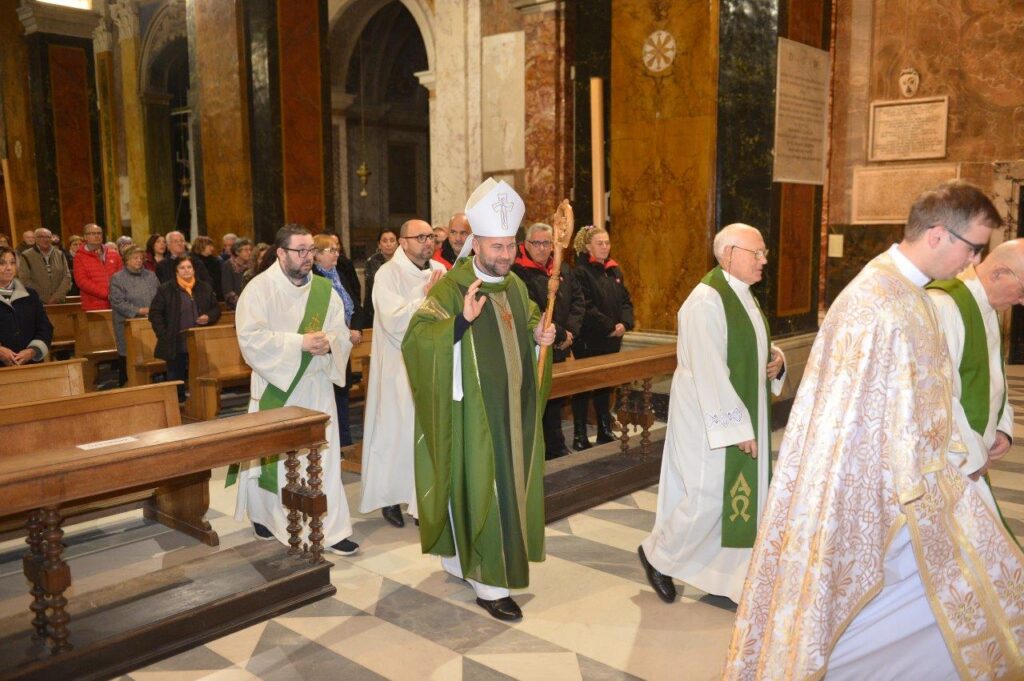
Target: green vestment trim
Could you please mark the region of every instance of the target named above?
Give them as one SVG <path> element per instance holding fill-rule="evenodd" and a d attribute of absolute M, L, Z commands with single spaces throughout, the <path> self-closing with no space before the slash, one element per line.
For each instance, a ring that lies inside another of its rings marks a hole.
<path fill-rule="evenodd" d="M 300 323 L 297 333 L 303 334 L 322 330 L 329 306 L 332 287 L 326 278 L 311 275 L 311 284 L 303 318 Z M 283 407 L 303 376 L 313 357 L 311 353 L 302 350 L 300 366 L 286 391 L 273 384 L 268 384 L 259 402 L 259 411 L 263 411 Z M 275 494 L 279 493 L 278 464 L 279 455 L 268 457 L 261 457 L 261 472 L 259 478 L 259 487 Z M 236 482 L 240 464 L 231 464 L 227 475 L 226 486 L 231 486 Z"/>
<path fill-rule="evenodd" d="M 530 300 L 524 283 L 511 272 L 501 283 L 482 285 L 479 291 L 490 298 L 459 344 L 463 398 L 453 400 L 454 325 L 468 287 L 475 279 L 472 258 L 461 259 L 431 290 L 421 309 L 414 314 L 403 340 L 402 349 L 416 409 L 415 442 L 415 471 L 422 551 L 451 557 L 457 546 L 464 577 L 490 585 L 521 589 L 529 584 L 528 562 L 544 559 L 544 451 L 542 415 L 550 385 L 550 364 L 546 365 L 541 384 L 537 384 L 535 344 L 532 332 L 540 320 L 540 310 Z"/>
<path fill-rule="evenodd" d="M 926 288 L 942 291 L 949 295 L 956 305 L 965 328 L 963 350 L 958 370 L 961 383 L 960 402 L 972 430 L 983 437 L 988 424 L 990 409 L 990 369 L 987 336 L 980 308 L 969 288 L 961 279 L 954 279 L 931 282 Z M 995 499 L 993 493 L 997 514 L 1011 537 L 1021 546 Z M 1005 405 L 1005 360 L 1000 356 L 1004 380 L 1004 395 L 997 418 L 997 423 L 1001 419 Z M 983 477 L 991 490 L 991 481 L 987 471 Z"/>
<path fill-rule="evenodd" d="M 764 378 L 759 364 L 756 333 L 747 310 L 727 281 L 721 267 L 715 267 L 700 281 L 717 291 L 723 304 L 727 327 L 727 363 L 731 385 L 747 409 L 753 428 L 755 441 L 759 440 L 759 384 Z M 749 548 L 753 546 L 757 530 L 758 486 L 758 461 L 734 445 L 726 447 L 721 543 L 722 547 Z M 768 324 L 762 313 L 768 344 L 766 357 L 771 358 L 771 338 Z M 770 443 L 767 452 L 759 451 L 760 456 L 770 456 Z M 765 415 L 770 421 L 770 410 Z"/>

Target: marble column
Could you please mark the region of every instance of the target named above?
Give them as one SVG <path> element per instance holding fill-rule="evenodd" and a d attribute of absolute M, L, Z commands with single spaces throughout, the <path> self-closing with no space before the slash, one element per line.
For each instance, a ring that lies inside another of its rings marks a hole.
<path fill-rule="evenodd" d="M 514 0 L 513 4 L 523 15 L 525 39 L 525 106 L 526 116 L 525 139 L 525 182 L 523 197 L 527 210 L 524 224 L 536 221 L 549 221 L 553 210 L 563 198 L 568 198 L 571 184 L 571 138 L 568 132 L 572 124 L 572 113 L 570 104 L 571 84 L 566 56 L 566 17 L 564 0 Z"/>
<path fill-rule="evenodd" d="M 351 257 L 351 240 L 349 200 L 350 195 L 349 190 L 347 123 L 345 112 L 353 102 L 356 96 L 340 91 L 334 91 L 332 95 L 331 105 L 334 153 L 334 167 L 336 210 L 336 220 L 335 231 L 339 235 L 345 253 Z"/>
<path fill-rule="evenodd" d="M 105 212 L 101 218 L 112 233 L 120 233 L 121 227 L 119 188 L 114 137 L 114 132 L 117 127 L 117 114 L 113 97 L 114 71 L 110 31 L 102 20 L 93 33 L 97 105 L 99 116 L 101 164 L 101 183 L 104 200 Z"/>
<path fill-rule="evenodd" d="M 148 202 L 148 185 L 146 169 L 147 143 L 143 104 L 140 95 L 139 72 L 139 24 L 138 7 L 133 0 L 118 0 L 109 6 L 110 14 L 117 27 L 119 42 L 122 104 L 129 182 L 128 206 L 131 229 L 130 233 L 136 243 L 144 243 L 150 235 L 150 214 Z M 107 226 L 109 235 L 113 226 Z"/>

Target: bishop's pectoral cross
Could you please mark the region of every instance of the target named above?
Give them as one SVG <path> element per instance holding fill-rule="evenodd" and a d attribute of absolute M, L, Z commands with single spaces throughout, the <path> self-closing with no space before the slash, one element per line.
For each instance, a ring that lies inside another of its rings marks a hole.
<path fill-rule="evenodd" d="M 498 194 L 498 202 L 492 204 L 492 208 L 496 213 L 500 213 L 502 228 L 506 230 L 509 229 L 508 224 L 508 218 L 515 204 L 508 199 L 508 195 L 506 193 Z"/>

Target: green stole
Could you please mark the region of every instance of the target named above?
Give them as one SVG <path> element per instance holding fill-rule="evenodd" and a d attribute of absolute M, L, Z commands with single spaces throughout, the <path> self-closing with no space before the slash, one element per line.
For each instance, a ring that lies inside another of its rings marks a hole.
<path fill-rule="evenodd" d="M 990 409 L 990 370 L 986 331 L 979 306 L 967 285 L 958 278 L 931 282 L 926 288 L 942 291 L 949 295 L 957 306 L 965 328 L 963 349 L 958 371 L 961 382 L 960 402 L 971 429 L 980 435 L 984 434 L 988 424 Z M 997 513 L 1011 537 L 1017 540 L 996 502 Z M 1005 364 L 1003 360 L 1004 396 L 997 419 L 1001 419 L 1005 405 Z M 987 472 L 984 477 L 991 489 L 991 481 Z"/>
<path fill-rule="evenodd" d="M 311 275 L 311 284 L 303 318 L 300 323 L 297 333 L 303 334 L 322 330 L 329 305 L 332 287 L 327 278 Z M 302 351 L 299 368 L 286 391 L 273 384 L 268 384 L 259 402 L 259 411 L 263 411 L 283 407 L 301 380 L 313 357 L 311 353 Z M 261 457 L 261 471 L 258 483 L 260 487 L 274 494 L 279 493 L 278 468 L 278 455 L 267 457 Z M 240 465 L 236 463 L 229 467 L 225 486 L 230 486 L 236 483 Z"/>
<path fill-rule="evenodd" d="M 757 338 L 747 310 L 727 281 L 720 266 L 710 271 L 700 282 L 717 291 L 723 304 L 727 326 L 727 363 L 731 385 L 745 406 L 752 422 L 755 442 L 759 437 L 759 381 L 765 380 L 756 350 Z M 722 518 L 722 547 L 749 548 L 753 546 L 757 530 L 758 484 L 758 461 L 740 450 L 737 445 L 726 447 Z M 769 326 L 762 312 L 768 344 L 766 357 L 770 357 L 771 340 Z M 766 418 L 770 419 L 770 400 L 766 406 Z M 770 456 L 770 451 L 758 454 Z"/>

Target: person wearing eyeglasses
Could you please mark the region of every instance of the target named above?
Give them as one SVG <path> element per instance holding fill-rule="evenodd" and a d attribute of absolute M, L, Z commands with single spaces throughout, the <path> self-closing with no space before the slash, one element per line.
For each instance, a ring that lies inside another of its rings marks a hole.
<path fill-rule="evenodd" d="M 770 330 L 750 287 L 760 281 L 769 255 L 759 229 L 738 223 L 724 227 L 713 240 L 713 252 L 719 264 L 702 279 L 678 310 L 677 366 L 671 386 L 669 415 L 658 496 L 657 512 L 653 531 L 638 548 L 639 559 L 656 594 L 669 604 L 676 599 L 673 577 L 707 593 L 739 601 L 759 519 L 768 490 L 770 441 L 769 394 L 781 392 L 785 360 L 780 350 L 771 343 Z"/>
<path fill-rule="evenodd" d="M 344 386 L 352 343 L 342 301 L 327 278 L 311 275 L 317 250 L 309 230 L 299 224 L 286 224 L 277 231 L 273 248 L 276 258 L 241 291 L 236 309 L 236 333 L 243 358 L 251 368 L 249 413 L 266 411 L 285 406 L 300 406 L 326 413 L 337 424 L 338 414 L 332 385 Z M 227 485 L 238 484 L 235 518 L 240 522 L 248 516 L 257 538 L 289 543 L 288 519 L 280 495 L 286 480 L 285 456 L 262 460 L 257 459 L 228 469 Z M 326 431 L 327 446 L 321 452 L 323 491 L 327 498 L 327 512 L 321 517 L 324 551 L 346 556 L 357 554 L 360 546 L 351 540 L 352 524 L 341 476 L 341 455 L 338 428 L 329 427 Z M 300 456 L 300 470 L 306 471 L 306 456 Z"/>
<path fill-rule="evenodd" d="M 418 517 L 414 471 L 414 434 L 415 412 L 412 393 L 401 349 L 402 343 L 411 318 L 423 303 L 432 287 L 445 273 L 443 265 L 431 259 L 434 249 L 434 234 L 429 224 L 421 220 L 409 220 L 399 230 L 399 247 L 391 259 L 377 270 L 371 301 L 375 309 L 368 386 L 364 413 L 363 444 L 362 494 L 359 511 L 366 514 L 379 508 L 387 523 L 399 528 L 405 525 L 401 504 L 407 504 L 409 516 Z"/>
<path fill-rule="evenodd" d="M 531 299 L 543 312 L 547 306 L 549 280 L 552 273 L 554 245 L 552 227 L 544 223 L 533 223 L 527 228 L 525 240 L 519 247 L 519 253 L 511 270 L 522 279 L 526 285 Z M 585 302 L 578 282 L 572 275 L 570 266 L 563 261 L 559 275 L 560 284 L 556 296 L 553 317 L 556 333 L 553 348 L 553 363 L 564 362 L 569 355 L 574 340 L 579 334 L 585 307 Z M 549 460 L 569 453 L 562 430 L 561 411 L 565 398 L 548 399 L 543 418 L 543 427 L 546 451 L 545 458 Z"/>
<path fill-rule="evenodd" d="M 109 282 L 112 276 L 122 268 L 122 261 L 116 249 L 104 245 L 102 227 L 91 223 L 83 228 L 84 246 L 77 252 L 73 267 L 72 275 L 80 291 L 82 310 L 102 310 L 109 309 Z"/>
<path fill-rule="evenodd" d="M 928 287 L 955 371 L 952 376 L 953 391 L 952 412 L 963 436 L 967 452 L 949 452 L 951 462 L 974 481 L 979 493 L 1007 524 L 991 492 L 987 472 L 991 463 L 1004 457 L 1010 448 L 1013 437 L 1014 414 L 1006 386 L 999 314 L 1013 306 L 1024 304 L 1024 282 L 1019 273 L 1024 273 L 1024 240 L 1016 239 L 998 244 L 977 267 L 970 265 L 955 278 L 932 282 Z"/>
<path fill-rule="evenodd" d="M 950 279 L 973 262 L 1003 221 L 998 209 L 977 186 L 954 180 L 922 193 L 910 209 L 901 241 L 871 260 L 832 303 L 811 348 L 776 461 L 725 664 L 724 679 L 775 678 L 870 679 L 874 680 L 1024 678 L 1024 631 L 1017 625 L 1022 606 L 1024 555 L 964 470 L 952 461 L 973 433 L 963 432 L 953 412 L 953 385 L 956 374 L 927 286 L 930 280 Z"/>
<path fill-rule="evenodd" d="M 574 341 L 572 351 L 575 359 L 616 353 L 620 351 L 624 334 L 634 327 L 633 305 L 618 262 L 610 258 L 611 242 L 607 231 L 599 227 L 589 226 L 578 230 L 574 243 L 577 254 L 576 267 L 572 270 L 584 297 L 584 315 L 579 335 Z M 597 420 L 597 444 L 609 443 L 615 439 L 610 412 L 611 388 L 602 389 L 574 394 L 572 398 L 574 425 L 573 449 L 580 451 L 591 447 L 587 431 L 588 404 L 592 399 Z"/>

